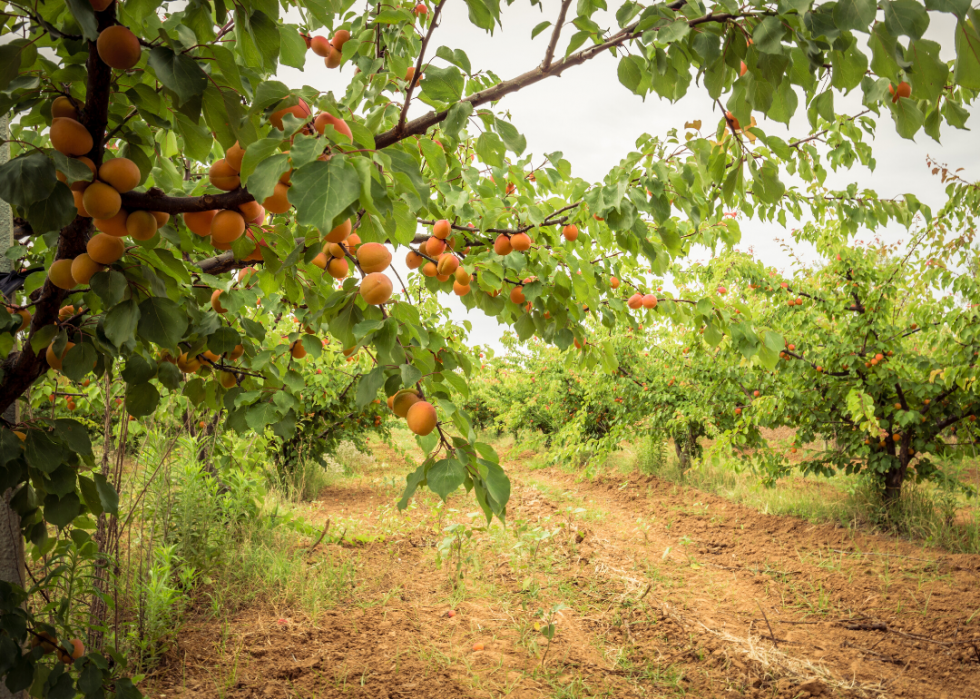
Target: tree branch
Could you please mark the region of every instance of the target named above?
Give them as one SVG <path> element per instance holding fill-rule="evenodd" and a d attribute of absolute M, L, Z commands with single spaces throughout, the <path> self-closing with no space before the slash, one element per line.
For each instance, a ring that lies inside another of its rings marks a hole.
<path fill-rule="evenodd" d="M 196 212 L 219 209 L 237 209 L 240 205 L 254 200 L 253 196 L 244 187 L 232 191 L 216 195 L 208 194 L 197 197 L 172 197 L 165 194 L 161 189 L 152 188 L 145 193 L 129 192 L 121 195 L 123 208 L 130 210 L 145 210 L 173 214 Z"/>
<path fill-rule="evenodd" d="M 427 47 L 433 33 L 438 24 L 442 8 L 447 0 L 440 0 L 434 11 L 428 30 L 423 40 L 413 73 L 409 81 L 403 106 L 400 114 L 396 130 L 399 134 L 404 130 L 408 111 L 415 85 L 421 78 L 421 71 L 424 58 Z"/>
<path fill-rule="evenodd" d="M 558 40 L 565 21 L 566 16 L 571 0 L 563 0 L 557 20 L 543 61 L 540 67 L 543 70 L 548 70 L 552 64 Z"/>

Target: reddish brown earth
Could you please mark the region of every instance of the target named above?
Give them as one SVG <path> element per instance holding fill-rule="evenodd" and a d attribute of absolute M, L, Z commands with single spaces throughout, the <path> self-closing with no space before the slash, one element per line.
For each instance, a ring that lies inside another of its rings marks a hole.
<path fill-rule="evenodd" d="M 400 515 L 391 514 L 395 491 L 374 485 L 378 478 L 405 471 L 398 455 L 380 445 L 375 457 L 396 465 L 385 471 L 377 466 L 322 493 L 314 519 L 359 522 L 340 542 L 337 530 L 310 554 L 311 541 L 298 541 L 312 576 L 327 568 L 353 563 L 352 582 L 337 605 L 311 618 L 299 611 L 252 607 L 221 621 L 201 615 L 191 620 L 151 684 L 149 696 L 184 697 L 596 697 L 760 697 L 790 699 L 827 696 L 962 699 L 980 696 L 980 556 L 953 555 L 904 542 L 782 516 L 768 516 L 702 492 L 641 475 L 582 482 L 557 469 L 526 471 L 518 454 L 506 466 L 514 483 L 507 530 L 476 531 L 466 549 L 463 581 L 454 589 L 448 564 L 436 565 L 437 544 L 447 535 L 441 529 L 454 520 L 478 527 L 485 520 L 467 517 L 477 506 L 464 496 L 453 497 L 440 521 L 432 494 L 416 497 L 416 505 Z M 540 614 L 561 603 L 554 617 L 558 632 L 545 658 Z M 526 532 L 554 532 L 535 549 Z"/>

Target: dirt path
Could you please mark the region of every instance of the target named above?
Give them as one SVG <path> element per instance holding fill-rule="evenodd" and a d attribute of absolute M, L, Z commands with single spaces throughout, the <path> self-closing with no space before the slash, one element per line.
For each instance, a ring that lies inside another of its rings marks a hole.
<path fill-rule="evenodd" d="M 295 552 L 310 576 L 326 576 L 341 603 L 319 611 L 311 603 L 241 610 L 220 621 L 202 615 L 186 626 L 149 694 L 170 697 L 518 697 L 759 697 L 793 699 L 822 696 L 980 697 L 980 646 L 980 608 L 980 557 L 945 556 L 903 543 L 759 513 L 706 494 L 643 476 L 581 483 L 557 469 L 527 471 L 516 454 L 506 465 L 513 482 L 508 527 L 480 531 L 484 521 L 467 495 L 455 497 L 443 508 L 432 494 L 420 495 L 405 513 L 396 513 L 391 476 L 405 473 L 400 455 L 381 445 L 362 477 L 329 487 L 308 516 L 321 523 L 331 518 L 331 535 L 312 553 L 306 540 L 297 542 Z M 461 556 L 457 559 L 444 544 L 451 524 L 460 526 Z M 544 634 L 550 620 L 558 629 L 550 646 Z M 453 583 L 458 559 L 464 579 Z"/>

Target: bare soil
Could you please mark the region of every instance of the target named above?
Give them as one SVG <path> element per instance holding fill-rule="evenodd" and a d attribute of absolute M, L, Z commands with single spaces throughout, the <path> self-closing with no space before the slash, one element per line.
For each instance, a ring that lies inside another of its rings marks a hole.
<path fill-rule="evenodd" d="M 454 496 L 440 513 L 431 494 L 420 495 L 405 513 L 392 512 L 396 491 L 378 482 L 406 471 L 401 457 L 384 444 L 376 446 L 374 467 L 323 492 L 311 519 L 349 523 L 342 541 L 336 527 L 312 553 L 312 541 L 301 541 L 310 576 L 349 563 L 355 571 L 340 604 L 312 617 L 300 610 L 256 606 L 219 620 L 201 613 L 191 619 L 151 683 L 148 695 L 194 699 L 206 697 L 360 697 L 383 698 L 434 697 L 701 697 L 795 699 L 814 697 L 919 697 L 961 699 L 980 697 L 980 556 L 954 555 L 900 541 L 782 516 L 768 516 L 708 494 L 641 474 L 582 481 L 560 469 L 526 470 L 522 454 L 508 454 L 505 464 L 513 484 L 507 529 L 478 530 L 485 522 L 469 496 Z M 438 548 L 451 522 L 465 523 L 473 533 L 463 546 L 463 579 L 454 585 L 455 562 L 439 561 Z M 543 632 L 549 619 L 558 628 L 549 649 Z"/>

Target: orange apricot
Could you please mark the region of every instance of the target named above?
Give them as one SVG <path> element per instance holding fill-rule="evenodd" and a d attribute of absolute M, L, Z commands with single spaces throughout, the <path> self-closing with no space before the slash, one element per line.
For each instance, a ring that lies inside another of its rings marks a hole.
<path fill-rule="evenodd" d="M 228 355 L 228 359 L 232 361 L 237 361 L 244 353 L 244 346 L 240 344 L 235 346 L 231 353 Z"/>
<path fill-rule="evenodd" d="M 342 29 L 335 32 L 330 42 L 336 51 L 342 51 L 343 45 L 351 38 L 350 31 Z"/>
<path fill-rule="evenodd" d="M 311 261 L 311 264 L 318 267 L 323 270 L 325 270 L 328 261 L 328 257 L 325 253 L 321 252 L 314 257 Z"/>
<path fill-rule="evenodd" d="M 64 290 L 69 290 L 77 286 L 77 282 L 71 273 L 72 259 L 60 259 L 53 262 L 47 273 L 48 278 L 54 286 Z"/>
<path fill-rule="evenodd" d="M 494 250 L 496 254 L 504 256 L 512 252 L 512 247 L 510 239 L 504 234 L 500 234 L 496 239 L 494 243 Z"/>
<path fill-rule="evenodd" d="M 454 274 L 455 280 L 462 285 L 469 286 L 471 282 L 472 278 L 470 274 L 462 267 L 458 267 Z"/>
<path fill-rule="evenodd" d="M 149 213 L 151 213 L 154 217 L 156 219 L 158 228 L 163 226 L 167 224 L 170 218 L 170 214 L 165 212 L 153 211 Z"/>
<path fill-rule="evenodd" d="M 406 256 L 406 266 L 410 269 L 417 269 L 427 262 L 424 257 L 413 250 L 410 250 Z"/>
<path fill-rule="evenodd" d="M 53 347 L 54 343 L 53 341 L 47 348 L 45 354 L 49 367 L 57 371 L 62 371 L 62 362 L 69 349 L 71 349 L 75 344 L 71 342 L 67 342 L 60 356 L 56 353 Z"/>
<path fill-rule="evenodd" d="M 329 40 L 323 36 L 319 35 L 311 38 L 309 47 L 317 56 L 326 57 L 334 50 Z"/>
<path fill-rule="evenodd" d="M 328 69 L 332 69 L 338 67 L 342 61 L 342 53 L 331 46 L 329 54 L 324 59 L 324 64 Z"/>
<path fill-rule="evenodd" d="M 97 40 L 97 51 L 102 61 L 114 69 L 127 70 L 133 67 L 139 62 L 141 54 L 141 48 L 138 38 L 127 27 L 120 25 L 113 25 L 101 30 Z"/>
<path fill-rule="evenodd" d="M 619 279 L 615 276 L 611 276 L 610 279 L 610 288 L 615 289 L 619 288 L 620 284 L 621 284 Z"/>
<path fill-rule="evenodd" d="M 658 303 L 657 297 L 653 294 L 648 294 L 643 296 L 642 300 L 642 304 L 644 308 L 648 309 L 652 309 L 656 307 Z"/>
<path fill-rule="evenodd" d="M 213 219 L 218 212 L 217 210 L 208 210 L 199 212 L 188 212 L 183 214 L 184 224 L 195 234 L 202 237 L 210 236 L 211 226 Z"/>
<path fill-rule="evenodd" d="M 221 371 L 219 377 L 220 384 L 225 388 L 228 389 L 232 388 L 237 385 L 237 379 L 234 373 L 226 371 Z"/>
<path fill-rule="evenodd" d="M 889 84 L 889 93 L 893 95 L 892 103 L 896 103 L 901 98 L 909 98 L 911 95 L 911 87 L 909 83 L 903 81 L 899 83 L 897 88 Z"/>
<path fill-rule="evenodd" d="M 230 210 L 221 210 L 213 217 L 211 225 L 211 234 L 212 242 L 216 244 L 229 244 L 239 238 L 244 233 L 246 225 L 244 217 L 240 213 Z"/>
<path fill-rule="evenodd" d="M 253 200 L 239 205 L 239 209 L 246 221 L 253 222 L 260 217 L 264 216 L 265 212 L 263 206 L 258 202 Z"/>
<path fill-rule="evenodd" d="M 526 302 L 526 298 L 523 293 L 522 286 L 515 286 L 510 293 L 510 297 L 511 301 L 518 305 L 522 305 Z"/>
<path fill-rule="evenodd" d="M 300 341 L 296 341 L 290 346 L 290 350 L 291 356 L 295 359 L 302 359 L 307 355 L 307 351 L 304 346 Z"/>
<path fill-rule="evenodd" d="M 92 150 L 94 143 L 92 136 L 82 124 L 75 120 L 67 117 L 59 117 L 53 119 L 49 133 L 49 137 L 53 148 L 63 154 L 71 156 L 84 156 Z"/>
<path fill-rule="evenodd" d="M 390 406 L 395 414 L 401 418 L 405 418 L 409 409 L 421 399 L 415 390 L 401 390 L 392 396 Z"/>
<path fill-rule="evenodd" d="M 455 273 L 459 267 L 459 259 L 450 253 L 445 253 L 439 256 L 437 264 L 437 273 L 441 276 L 447 276 L 455 274 Z"/>
<path fill-rule="evenodd" d="M 511 247 L 515 250 L 523 252 L 529 249 L 532 242 L 529 236 L 524 233 L 518 233 L 510 238 Z"/>
<path fill-rule="evenodd" d="M 627 303 L 628 307 L 635 310 L 641 308 L 643 304 L 643 294 L 636 293 L 629 297 Z"/>
<path fill-rule="evenodd" d="M 362 270 L 367 273 L 373 273 L 382 272 L 389 267 L 392 260 L 392 256 L 390 252 L 383 244 L 371 242 L 361 245 L 358 250 L 356 256 L 359 264 Z"/>
<path fill-rule="evenodd" d="M 209 180 L 213 186 L 224 191 L 230 191 L 240 187 L 240 178 L 238 174 L 224 158 L 215 161 L 209 169 Z"/>
<path fill-rule="evenodd" d="M 273 194 L 271 195 L 262 202 L 262 206 L 269 212 L 276 214 L 281 214 L 287 212 L 291 206 L 288 199 L 288 188 L 285 184 L 279 183 L 275 185 Z"/>
<path fill-rule="evenodd" d="M 577 239 L 579 232 L 577 228 L 574 224 L 570 224 L 563 227 L 562 234 L 566 240 L 570 241 L 574 241 Z"/>
<path fill-rule="evenodd" d="M 217 313 L 222 314 L 227 312 L 227 309 L 223 307 L 220 301 L 220 297 L 223 291 L 219 289 L 213 291 L 210 301 L 212 307 Z"/>
<path fill-rule="evenodd" d="M 104 162 L 99 169 L 99 179 L 110 185 L 119 193 L 129 192 L 139 185 L 142 178 L 139 169 L 133 161 L 127 158 L 118 157 Z"/>
<path fill-rule="evenodd" d="M 151 212 L 139 210 L 131 213 L 126 220 L 126 231 L 134 240 L 144 241 L 152 239 L 158 228 L 157 219 Z"/>
<path fill-rule="evenodd" d="M 338 133 L 346 136 L 347 142 L 352 142 L 352 132 L 345 120 L 334 116 L 328 113 L 320 113 L 314 121 L 314 126 L 317 132 L 322 135 L 328 125 L 332 126 Z"/>
<path fill-rule="evenodd" d="M 54 99 L 52 103 L 51 110 L 52 118 L 69 118 L 77 120 L 78 115 L 75 107 L 72 101 L 67 96 L 61 95 Z"/>
<path fill-rule="evenodd" d="M 420 436 L 426 436 L 432 432 L 435 428 L 437 423 L 437 415 L 435 407 L 430 403 L 426 401 L 418 401 L 409 407 L 406 413 L 406 419 L 409 429 L 416 434 Z"/>
<path fill-rule="evenodd" d="M 84 209 L 83 193 L 82 191 L 72 190 L 72 194 L 76 211 L 77 209 L 77 216 L 91 218 L 87 211 Z"/>
<path fill-rule="evenodd" d="M 424 246 L 425 253 L 430 257 L 437 257 L 444 253 L 447 247 L 446 242 L 436 237 L 430 237 L 425 241 Z"/>
<path fill-rule="evenodd" d="M 99 233 L 91 238 L 87 244 L 87 253 L 93 261 L 105 265 L 113 264 L 123 256 L 125 249 L 123 241 L 119 238 L 103 233 Z"/>
<path fill-rule="evenodd" d="M 96 229 L 100 231 L 116 237 L 124 237 L 128 234 L 126 226 L 129 214 L 126 210 L 122 209 L 113 217 L 104 219 L 95 219 L 94 224 Z"/>
<path fill-rule="evenodd" d="M 185 351 L 177 359 L 176 364 L 182 373 L 195 373 L 201 366 L 201 361 L 193 356 L 189 357 Z"/>
<path fill-rule="evenodd" d="M 381 272 L 374 272 L 366 275 L 361 283 L 359 292 L 365 302 L 371 305 L 380 305 L 386 303 L 392 295 L 393 287 L 391 280 Z"/>
<path fill-rule="evenodd" d="M 82 253 L 72 260 L 71 269 L 71 275 L 78 284 L 85 284 L 89 282 L 92 276 L 103 269 L 104 266 L 92 259 L 88 253 Z"/>
<path fill-rule="evenodd" d="M 225 160 L 230 167 L 237 173 L 240 172 L 245 151 L 240 145 L 237 140 L 232 146 L 228 148 L 225 154 Z"/>
<path fill-rule="evenodd" d="M 304 120 L 310 117 L 312 113 L 305 100 L 299 99 L 298 104 L 278 110 L 272 113 L 269 118 L 270 122 L 280 131 L 284 131 L 283 119 L 286 114 L 291 114 L 296 118 Z"/>
<path fill-rule="evenodd" d="M 452 231 L 451 224 L 447 219 L 437 220 L 433 226 L 432 235 L 440 239 L 444 240 L 448 238 Z"/>
<path fill-rule="evenodd" d="M 328 233 L 325 237 L 326 242 L 340 243 L 347 239 L 350 235 L 352 230 L 352 223 L 349 218 Z"/>
<path fill-rule="evenodd" d="M 349 265 L 346 259 L 332 257 L 327 263 L 326 272 L 332 277 L 336 279 L 343 279 L 348 276 L 349 270 Z"/>
<path fill-rule="evenodd" d="M 109 185 L 102 182 L 96 181 L 89 185 L 83 193 L 83 202 L 86 210 L 94 219 L 108 219 L 114 217 L 121 210 L 121 198 L 119 192 Z"/>
<path fill-rule="evenodd" d="M 438 273 L 436 263 L 428 261 L 421 267 L 422 274 L 427 277 L 436 277 Z"/>
<path fill-rule="evenodd" d="M 453 281 L 453 290 L 456 295 L 461 297 L 464 296 L 470 292 L 471 288 L 469 285 L 464 285 L 457 281 Z"/>

